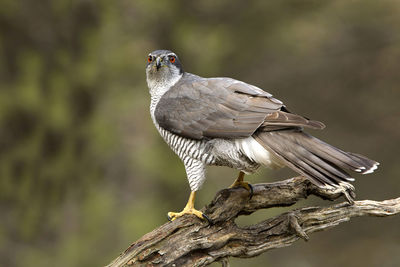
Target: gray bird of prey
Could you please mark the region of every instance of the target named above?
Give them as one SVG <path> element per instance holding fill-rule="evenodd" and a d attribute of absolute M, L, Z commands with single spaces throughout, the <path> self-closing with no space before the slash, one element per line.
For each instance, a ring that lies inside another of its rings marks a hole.
<path fill-rule="evenodd" d="M 208 219 L 204 214 L 194 208 L 195 195 L 205 180 L 205 169 L 207 165 L 226 166 L 239 170 L 239 176 L 231 187 L 241 186 L 252 192 L 251 185 L 244 181 L 244 174 L 251 174 L 261 166 L 276 168 L 287 166 L 307 178 L 317 186 L 327 188 L 354 188 L 348 182 L 354 180 L 347 171 L 353 171 L 363 174 L 372 173 L 380 163 L 361 155 L 340 150 L 304 132 L 303 128 L 316 129 L 324 129 L 324 124 L 290 112 L 282 102 L 272 97 L 272 95 L 255 86 L 230 78 L 204 78 L 184 71 L 177 55 L 170 50 L 155 50 L 148 55 L 146 70 L 147 82 L 151 97 L 150 111 L 152 119 L 158 131 L 169 146 L 183 161 L 191 191 L 190 197 L 182 212 L 168 212 L 168 218 L 172 220 L 186 214 L 193 214 L 202 219 Z"/>

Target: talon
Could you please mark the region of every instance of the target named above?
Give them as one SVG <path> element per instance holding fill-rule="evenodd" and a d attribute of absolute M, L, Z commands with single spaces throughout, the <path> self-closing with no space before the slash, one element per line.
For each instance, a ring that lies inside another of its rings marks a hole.
<path fill-rule="evenodd" d="M 207 220 L 211 225 L 211 221 L 206 215 L 199 211 L 194 208 L 195 192 L 193 192 L 195 191 L 191 192 L 189 199 L 184 209 L 180 212 L 168 212 L 167 216 L 169 221 L 172 221 L 179 217 L 180 217 L 186 214 L 190 214 L 194 215 L 199 218 L 203 220 Z"/>
<path fill-rule="evenodd" d="M 213 225 L 213 223 L 210 218 L 203 213 L 202 214 L 203 218 L 204 218 L 208 221 L 209 225 Z"/>
<path fill-rule="evenodd" d="M 249 199 L 251 199 L 253 195 L 254 191 L 253 187 L 250 183 L 243 181 L 244 175 L 244 173 L 242 172 L 240 172 L 238 177 L 235 181 L 229 188 L 239 187 L 243 187 L 244 188 L 248 191 L 250 192 L 249 197 Z"/>
<path fill-rule="evenodd" d="M 206 219 L 208 222 L 209 220 L 210 219 L 201 212 L 193 208 L 188 208 L 184 207 L 186 208 L 182 211 L 177 213 L 175 212 L 168 212 L 167 217 L 168 217 L 170 221 L 174 221 L 176 218 L 181 217 L 187 214 L 191 214 L 194 215 L 199 218 L 203 220 Z"/>
<path fill-rule="evenodd" d="M 251 199 L 252 199 L 254 193 L 254 189 L 252 185 L 249 183 L 248 184 L 248 185 L 250 189 L 249 201 Z"/>

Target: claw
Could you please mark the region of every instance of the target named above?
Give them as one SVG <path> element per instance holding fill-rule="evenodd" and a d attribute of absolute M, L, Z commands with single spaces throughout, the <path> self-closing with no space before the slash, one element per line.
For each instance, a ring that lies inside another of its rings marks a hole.
<path fill-rule="evenodd" d="M 186 214 L 190 214 L 194 215 L 199 218 L 203 220 L 207 220 L 209 224 L 212 224 L 212 222 L 205 214 L 200 211 L 199 211 L 194 208 L 195 192 L 191 192 L 188 202 L 185 207 L 181 212 L 168 212 L 167 217 L 169 221 L 172 221 L 179 217 L 180 217 Z"/>
<path fill-rule="evenodd" d="M 179 212 L 168 212 L 167 217 L 168 217 L 170 221 L 172 221 L 179 217 L 182 217 L 183 215 L 190 214 L 194 215 L 199 218 L 201 219 L 205 219 L 208 220 L 204 217 L 203 213 L 193 208 L 185 208 L 183 211 Z"/>
<path fill-rule="evenodd" d="M 203 213 L 202 214 L 203 218 L 204 218 L 208 221 L 209 225 L 213 225 L 213 223 L 211 219 Z"/>
<path fill-rule="evenodd" d="M 239 187 L 243 187 L 244 188 L 250 192 L 249 197 L 249 199 L 251 199 L 254 193 L 254 191 L 253 187 L 250 183 L 243 181 L 244 175 L 244 173 L 242 172 L 240 172 L 238 177 L 235 181 L 229 188 Z"/>
<path fill-rule="evenodd" d="M 250 192 L 249 199 L 252 199 L 254 193 L 254 189 L 252 185 L 249 183 L 248 182 L 249 189 L 250 187 Z"/>

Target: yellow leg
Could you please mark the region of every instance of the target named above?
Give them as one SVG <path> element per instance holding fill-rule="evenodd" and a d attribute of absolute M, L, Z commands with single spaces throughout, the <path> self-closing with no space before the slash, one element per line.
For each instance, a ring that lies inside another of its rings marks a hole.
<path fill-rule="evenodd" d="M 252 197 L 253 193 L 253 187 L 249 183 L 244 181 L 244 177 L 245 173 L 241 171 L 240 170 L 238 178 L 235 181 L 229 188 L 239 187 L 243 187 L 244 188 L 250 192 L 250 198 Z"/>
<path fill-rule="evenodd" d="M 250 191 L 251 190 L 249 184 L 250 183 L 244 182 L 244 177 L 245 173 L 241 171 L 240 171 L 238 176 L 236 180 L 234 182 L 229 188 L 240 187 L 242 187 Z"/>
<path fill-rule="evenodd" d="M 180 217 L 186 214 L 192 214 L 196 216 L 201 219 L 205 219 L 209 221 L 210 221 L 207 216 L 206 216 L 201 212 L 195 209 L 194 206 L 196 192 L 194 191 L 192 191 L 190 195 L 189 199 L 185 207 L 182 211 L 178 213 L 172 212 L 168 212 L 168 219 L 172 221 L 179 217 Z"/>

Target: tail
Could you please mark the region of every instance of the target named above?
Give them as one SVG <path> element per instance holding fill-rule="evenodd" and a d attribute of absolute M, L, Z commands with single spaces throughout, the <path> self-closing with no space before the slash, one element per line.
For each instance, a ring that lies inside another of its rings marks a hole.
<path fill-rule="evenodd" d="M 376 169 L 379 163 L 375 161 L 358 154 L 343 151 L 328 144 L 306 133 L 299 129 L 289 129 L 280 131 L 260 132 L 253 136 L 264 148 L 271 152 L 281 160 L 286 165 L 295 171 L 306 177 L 310 178 L 312 182 L 321 187 L 330 186 L 337 186 L 345 182 L 355 180 L 345 171 L 349 170 L 364 174 L 372 173 Z"/>

